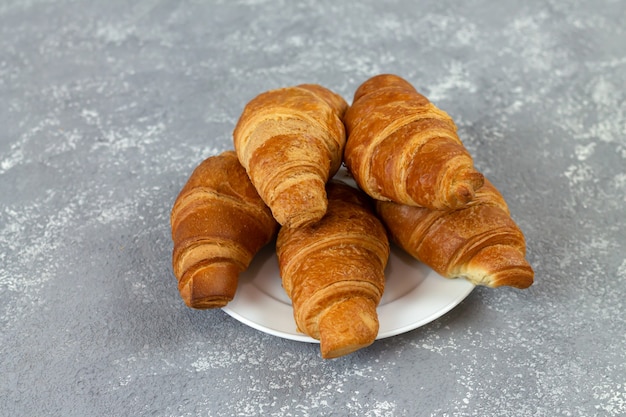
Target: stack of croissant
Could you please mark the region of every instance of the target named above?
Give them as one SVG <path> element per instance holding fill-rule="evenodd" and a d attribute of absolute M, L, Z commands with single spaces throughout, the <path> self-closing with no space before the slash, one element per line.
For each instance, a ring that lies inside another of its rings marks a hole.
<path fill-rule="evenodd" d="M 385 73 L 371 78 L 358 87 L 350 107 L 342 97 L 319 85 L 307 84 L 264 92 L 246 105 L 234 131 L 234 149 L 206 159 L 196 168 L 178 196 L 172 210 L 173 267 L 181 296 L 188 306 L 199 309 L 224 307 L 235 295 L 239 274 L 247 268 L 255 255 L 264 246 L 275 241 L 282 286 L 291 300 L 298 330 L 320 341 L 322 358 L 337 358 L 372 344 L 378 335 L 379 323 L 376 310 L 384 290 L 384 273 L 390 251 L 390 241 L 446 278 L 464 278 L 479 286 L 528 288 L 535 274 L 525 258 L 526 240 L 511 216 L 502 195 L 474 166 L 472 158 L 458 137 L 455 122 L 401 77 Z M 333 178 L 343 163 L 358 186 L 353 187 Z"/>

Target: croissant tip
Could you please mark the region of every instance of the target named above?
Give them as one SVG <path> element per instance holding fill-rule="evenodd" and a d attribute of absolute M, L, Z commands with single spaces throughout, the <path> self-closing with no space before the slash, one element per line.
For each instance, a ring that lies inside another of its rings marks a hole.
<path fill-rule="evenodd" d="M 450 208 L 456 208 L 461 207 L 470 202 L 474 198 L 475 194 L 475 190 L 471 187 L 466 184 L 462 184 L 457 187 L 453 195 L 453 201 Z"/>
<path fill-rule="evenodd" d="M 334 304 L 321 318 L 319 323 L 320 345 L 321 356 L 325 359 L 332 359 L 347 355 L 370 345 L 375 341 L 379 327 L 375 304 L 372 300 L 361 297 L 353 297 Z"/>
<path fill-rule="evenodd" d="M 459 174 L 455 182 L 455 186 L 451 194 L 450 203 L 450 208 L 454 209 L 462 207 L 470 202 L 475 198 L 476 192 L 478 190 L 484 185 L 484 176 L 480 172 L 473 170 L 469 170 Z"/>
<path fill-rule="evenodd" d="M 476 284 L 493 288 L 505 286 L 513 287 L 523 289 L 530 287 L 533 283 L 534 279 L 534 272 L 532 268 L 525 258 L 524 251 L 519 248 L 505 244 L 498 244 L 485 247 L 476 254 L 473 257 L 466 268 L 464 274 L 468 279 Z"/>
<path fill-rule="evenodd" d="M 239 269 L 235 264 L 228 262 L 220 262 L 201 266 L 192 270 L 187 272 L 180 281 L 178 287 L 180 295 L 183 300 L 188 307 L 196 309 L 205 309 L 220 308 L 226 306 L 234 297 L 237 285 Z"/>
<path fill-rule="evenodd" d="M 478 278 L 474 277 L 469 277 L 468 279 L 476 284 L 493 288 L 504 287 L 511 287 L 519 289 L 525 289 L 530 287 L 534 282 L 534 273 L 528 264 L 522 264 L 518 265 L 512 265 L 494 272 L 485 274 Z"/>
<path fill-rule="evenodd" d="M 192 299 L 184 299 L 185 304 L 189 307 L 195 309 L 203 310 L 210 309 L 216 309 L 224 307 L 233 299 L 229 298 L 226 298 L 208 297 L 210 298 Z"/>
<path fill-rule="evenodd" d="M 469 281 L 478 286 L 482 286 L 491 288 L 510 287 L 520 289 L 527 289 L 535 282 L 531 273 L 530 276 L 526 270 L 506 270 L 479 277 L 469 275 L 464 277 Z"/>
<path fill-rule="evenodd" d="M 309 226 L 321 220 L 325 213 L 325 210 L 317 210 L 319 211 L 301 212 L 297 213 L 288 218 L 284 219 L 282 226 L 293 228 L 297 228 Z"/>
<path fill-rule="evenodd" d="M 525 270 L 514 271 L 516 272 L 511 271 L 505 276 L 499 279 L 494 282 L 494 287 L 507 286 L 519 289 L 526 289 L 530 287 L 534 282 L 534 277 Z"/>
<path fill-rule="evenodd" d="M 319 186 L 318 184 L 314 183 L 303 182 L 295 185 L 287 190 L 270 203 L 274 217 L 281 226 L 293 228 L 301 227 L 312 224 L 322 219 L 326 212 L 328 204 L 324 185 Z"/>

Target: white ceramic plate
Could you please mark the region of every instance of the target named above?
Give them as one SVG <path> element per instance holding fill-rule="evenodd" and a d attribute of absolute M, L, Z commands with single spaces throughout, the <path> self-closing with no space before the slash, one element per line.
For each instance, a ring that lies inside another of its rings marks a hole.
<path fill-rule="evenodd" d="M 473 290 L 474 285 L 464 279 L 445 279 L 430 268 L 414 259 L 396 246 L 392 245 L 390 257 L 385 272 L 386 281 L 384 294 L 378 307 L 379 329 L 378 339 L 394 336 L 422 326 L 440 317 L 460 303 Z M 223 310 L 237 320 L 253 328 L 272 335 L 298 341 L 318 343 L 318 341 L 297 331 L 291 303 L 282 286 L 274 244 L 269 244 L 256 255 L 249 268 L 240 275 L 238 288 L 235 297 Z M 356 187 L 355 182 L 343 166 L 334 177 Z"/>
<path fill-rule="evenodd" d="M 393 336 L 418 328 L 438 318 L 459 304 L 473 289 L 474 285 L 463 279 L 445 279 L 431 269 L 415 260 L 393 245 L 386 272 L 386 282 L 385 291 L 378 308 L 380 327 L 377 339 Z M 241 274 L 236 296 L 223 310 L 237 320 L 253 328 L 272 335 L 297 341 L 318 343 L 318 341 L 297 331 L 290 300 L 282 287 L 274 244 L 269 244 L 255 258 L 247 271 Z"/>

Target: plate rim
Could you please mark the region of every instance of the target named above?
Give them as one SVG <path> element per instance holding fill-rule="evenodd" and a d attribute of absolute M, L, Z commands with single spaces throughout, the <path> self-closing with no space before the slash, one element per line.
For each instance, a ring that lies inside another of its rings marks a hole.
<path fill-rule="evenodd" d="M 409 332 L 430 323 L 448 313 L 462 302 L 477 286 L 464 278 L 446 278 L 440 275 L 424 264 L 416 260 L 412 260 L 426 272 L 419 284 L 399 298 L 378 306 L 377 311 L 379 315 L 380 329 L 375 340 L 380 340 Z M 313 343 L 319 343 L 319 341 L 303 333 L 297 332 L 292 310 L 290 316 L 293 321 L 293 332 L 289 330 L 250 318 L 239 309 L 239 299 L 246 296 L 245 292 L 255 287 L 257 293 L 263 293 L 265 302 L 291 307 L 290 302 L 285 304 L 258 288 L 253 282 L 258 276 L 258 271 L 254 272 L 254 268 L 250 268 L 242 273 L 235 297 L 230 303 L 220 309 L 226 314 L 238 321 L 254 329 L 273 336 L 300 342 Z M 420 286 L 423 291 L 426 284 L 444 289 L 454 288 L 453 296 L 446 298 L 444 303 L 426 315 L 406 324 L 386 329 L 387 312 L 402 302 L 419 300 Z M 265 252 L 265 256 L 256 257 L 253 262 L 267 262 L 273 259 L 277 267 L 275 251 L 271 250 L 271 243 L 261 250 Z M 408 255 L 395 245 L 391 245 L 390 264 L 393 257 L 400 259 Z M 277 270 L 275 280 L 280 283 L 280 275 Z M 390 278 L 385 270 L 386 279 Z M 414 268 L 417 274 L 419 269 Z"/>

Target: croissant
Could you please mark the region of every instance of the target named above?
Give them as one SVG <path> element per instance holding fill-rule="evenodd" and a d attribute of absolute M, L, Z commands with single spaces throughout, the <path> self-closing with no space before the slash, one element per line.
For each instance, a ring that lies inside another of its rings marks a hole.
<path fill-rule="evenodd" d="M 534 271 L 525 258 L 526 246 L 524 235 L 512 219 L 506 202 L 491 182 L 485 180 L 484 186 L 477 190 L 475 199 L 460 209 L 446 211 L 407 206 L 391 202 L 376 202 L 376 210 L 389 231 L 391 239 L 412 256 L 429 266 L 440 275 L 449 278 L 464 277 L 475 284 L 491 287 L 508 286 L 519 288 L 528 288 L 534 281 Z"/>
<path fill-rule="evenodd" d="M 384 227 L 374 213 L 370 200 L 364 193 L 337 180 L 330 180 L 327 189 L 329 203 L 326 215 L 318 223 L 298 228 L 281 227 L 276 244 L 280 272 L 284 289 L 292 301 L 295 321 L 300 331 L 320 341 L 321 354 L 323 358 L 334 358 L 348 354 L 373 343 L 378 334 L 379 324 L 376 310 L 384 290 L 384 272 L 389 256 L 389 243 Z"/>
<path fill-rule="evenodd" d="M 183 300 L 190 307 L 202 309 L 223 307 L 234 298 L 239 274 L 248 267 L 254 255 L 266 244 L 276 237 L 278 226 L 267 207 L 259 196 L 233 151 L 227 151 L 219 155 L 208 158 L 197 166 L 176 199 L 170 217 L 172 238 L 174 245 L 172 259 L 173 270 L 178 282 L 178 289 Z"/>
<path fill-rule="evenodd" d="M 258 192 L 281 225 L 296 227 L 317 221 L 324 215 L 327 207 L 325 185 L 340 167 L 346 138 L 345 131 L 341 118 L 347 107 L 346 100 L 320 85 L 307 84 L 268 91 L 257 96 L 246 105 L 234 131 L 234 145 L 238 156 Z"/>
<path fill-rule="evenodd" d="M 436 209 L 447 209 L 461 207 L 472 199 L 476 190 L 483 185 L 483 175 L 474 169 L 472 158 L 458 137 L 455 124 L 448 114 L 439 109 L 405 80 L 395 75 L 382 74 L 365 81 L 355 92 L 353 103 L 345 113 L 344 120 L 348 136 L 344 154 L 344 162 L 361 188 L 374 199 Z"/>

